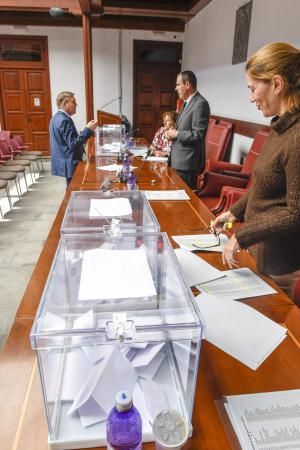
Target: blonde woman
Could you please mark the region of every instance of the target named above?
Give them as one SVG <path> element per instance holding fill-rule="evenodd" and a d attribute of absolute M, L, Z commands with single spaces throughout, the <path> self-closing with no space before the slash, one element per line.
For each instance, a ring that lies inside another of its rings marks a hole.
<path fill-rule="evenodd" d="M 274 116 L 271 122 L 271 132 L 264 145 L 253 171 L 253 185 L 240 201 L 233 205 L 230 210 L 218 216 L 212 224 L 212 231 L 219 233 L 222 229 L 224 222 L 245 222 L 231 238 L 224 248 L 223 260 L 231 269 L 237 265 L 236 252 L 240 249 L 248 249 L 255 258 L 259 271 L 272 277 L 283 290 L 300 306 L 300 298 L 297 298 L 295 287 L 300 277 L 300 53 L 299 49 L 285 43 L 273 43 L 265 46 L 256 52 L 246 64 L 246 75 L 248 87 L 250 91 L 250 101 L 255 104 L 265 117 Z"/>

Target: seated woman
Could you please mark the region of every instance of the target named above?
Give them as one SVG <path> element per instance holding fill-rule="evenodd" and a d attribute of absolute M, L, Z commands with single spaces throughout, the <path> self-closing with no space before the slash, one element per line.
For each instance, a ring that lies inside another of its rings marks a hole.
<path fill-rule="evenodd" d="M 166 138 L 165 133 L 168 129 L 174 128 L 177 116 L 177 112 L 165 112 L 163 115 L 163 122 L 164 126 L 159 129 L 156 133 L 150 147 L 152 155 L 157 156 L 167 156 L 170 154 L 172 141 Z"/>

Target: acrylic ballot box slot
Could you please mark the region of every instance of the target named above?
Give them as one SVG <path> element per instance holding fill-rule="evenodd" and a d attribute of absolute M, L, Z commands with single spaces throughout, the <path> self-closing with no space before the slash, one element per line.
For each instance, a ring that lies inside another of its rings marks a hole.
<path fill-rule="evenodd" d="M 160 227 L 153 211 L 143 191 L 115 191 L 111 192 L 89 191 L 74 191 L 71 194 L 62 224 L 61 229 L 61 234 L 72 233 L 97 232 L 105 227 L 117 224 L 123 231 L 130 232 L 136 232 L 137 228 L 144 231 L 159 231 Z"/>
<path fill-rule="evenodd" d="M 172 248 L 165 233 L 131 233 L 114 236 L 103 233 L 96 234 L 63 235 L 60 242 L 31 332 L 32 347 L 37 351 L 40 376 L 49 430 L 49 447 L 56 450 L 88 448 L 106 445 L 106 418 L 114 403 L 115 393 L 124 388 L 133 393 L 133 401 L 143 418 L 143 442 L 153 441 L 151 422 L 161 410 L 174 409 L 184 416 L 191 428 L 191 423 L 203 325 L 190 290 L 184 283 L 182 273 Z"/>

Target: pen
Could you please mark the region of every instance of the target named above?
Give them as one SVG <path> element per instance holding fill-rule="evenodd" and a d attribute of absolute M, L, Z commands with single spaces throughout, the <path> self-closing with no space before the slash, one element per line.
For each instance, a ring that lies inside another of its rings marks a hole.
<path fill-rule="evenodd" d="M 225 224 L 224 225 L 227 230 L 231 230 L 233 226 L 233 223 L 231 222 L 225 222 Z"/>

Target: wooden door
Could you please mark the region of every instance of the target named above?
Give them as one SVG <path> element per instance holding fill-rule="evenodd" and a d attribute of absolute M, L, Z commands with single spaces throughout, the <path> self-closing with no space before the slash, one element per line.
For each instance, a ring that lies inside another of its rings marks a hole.
<path fill-rule="evenodd" d="M 135 56 L 134 103 L 134 122 L 133 127 L 139 129 L 139 135 L 151 142 L 157 129 L 162 125 L 162 117 L 164 112 L 176 110 L 177 95 L 175 91 L 176 77 L 180 69 L 182 45 L 179 43 L 144 41 L 135 41 Z"/>
<path fill-rule="evenodd" d="M 49 77 L 47 61 L 44 51 L 45 42 L 43 38 L 38 43 L 41 49 L 39 53 L 37 52 L 36 37 L 32 41 L 28 39 L 20 50 L 20 42 L 12 40 L 13 43 L 10 48 L 9 58 L 5 60 L 5 56 L 3 48 L 7 48 L 10 37 L 6 37 L 2 39 L 6 44 L 1 46 L 2 54 L 0 51 L 0 79 L 1 85 L 2 123 L 3 129 L 8 130 L 14 135 L 18 134 L 23 137 L 25 144 L 29 145 L 30 149 L 41 151 L 49 155 L 49 133 L 48 129 L 51 116 Z M 32 53 L 34 55 L 32 59 L 28 60 Z"/>

